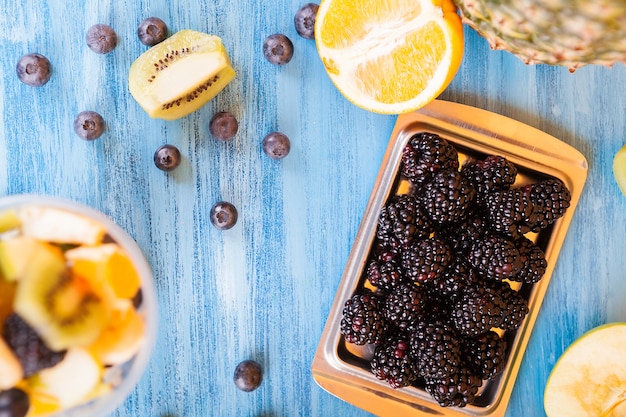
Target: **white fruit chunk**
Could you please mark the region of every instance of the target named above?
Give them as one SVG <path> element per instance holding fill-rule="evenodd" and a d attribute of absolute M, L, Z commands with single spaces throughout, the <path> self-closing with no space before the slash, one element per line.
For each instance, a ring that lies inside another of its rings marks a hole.
<path fill-rule="evenodd" d="M 0 338 L 0 391 L 12 388 L 23 378 L 23 369 L 17 358 L 15 356 L 10 348 L 6 344 L 2 338 Z"/>
<path fill-rule="evenodd" d="M 563 354 L 554 367 L 547 383 L 544 395 L 544 405 L 546 413 L 549 417 L 626 417 L 626 323 L 613 323 L 589 331 L 572 344 Z"/>
<path fill-rule="evenodd" d="M 72 213 L 62 209 L 47 207 L 28 206 L 20 208 L 18 215 L 22 223 L 22 231 L 23 235 L 28 236 L 44 241 L 65 244 L 74 244 L 95 245 L 101 242 L 106 231 L 103 225 L 96 221 L 80 215 Z"/>
<path fill-rule="evenodd" d="M 40 371 L 39 376 L 40 390 L 55 397 L 59 400 L 61 407 L 65 408 L 74 406 L 88 399 L 90 394 L 97 386 L 100 382 L 102 373 L 102 368 L 92 355 L 85 350 L 80 348 L 73 348 L 68 350 L 64 359 L 53 367 Z"/>

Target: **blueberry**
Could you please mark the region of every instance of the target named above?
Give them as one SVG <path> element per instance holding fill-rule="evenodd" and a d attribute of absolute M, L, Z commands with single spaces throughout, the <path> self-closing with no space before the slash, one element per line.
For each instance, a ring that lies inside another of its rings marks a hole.
<path fill-rule="evenodd" d="M 73 125 L 75 133 L 81 138 L 87 140 L 94 140 L 100 137 L 104 130 L 104 121 L 101 115 L 93 111 L 83 111 L 78 114 L 75 119 Z"/>
<path fill-rule="evenodd" d="M 30 86 L 36 87 L 40 87 L 47 83 L 51 76 L 51 66 L 49 60 L 43 55 L 36 53 L 29 53 L 20 58 L 17 64 L 16 69 L 19 80 Z"/>
<path fill-rule="evenodd" d="M 154 157 L 154 162 L 157 167 L 158 168 L 164 171 L 171 171 L 178 167 L 181 161 L 181 156 L 180 152 L 177 147 L 169 144 L 161 145 L 155 152 Z"/>
<path fill-rule="evenodd" d="M 317 12 L 319 7 L 318 4 L 311 3 L 307 3 L 300 8 L 296 13 L 294 17 L 294 22 L 295 28 L 298 34 L 302 37 L 306 39 L 314 39 L 314 28 L 316 17 Z"/>
<path fill-rule="evenodd" d="M 245 360 L 237 365 L 234 374 L 234 382 L 238 389 L 246 392 L 250 392 L 258 388 L 262 381 L 262 369 L 259 363 L 252 360 Z"/>
<path fill-rule="evenodd" d="M 167 27 L 164 21 L 159 18 L 155 17 L 150 17 L 143 20 L 140 24 L 137 31 L 138 36 L 140 41 L 144 44 L 148 46 L 153 46 L 161 42 L 166 39 L 167 35 Z"/>
<path fill-rule="evenodd" d="M 30 403 L 28 395 L 20 389 L 16 388 L 12 388 L 4 391 L 0 391 L 0 417 L 24 417 L 27 413 L 29 409 Z"/>
<path fill-rule="evenodd" d="M 86 43 L 91 50 L 99 54 L 105 54 L 110 52 L 117 46 L 117 34 L 110 26 L 103 24 L 95 24 L 89 28 L 86 34 Z"/>
<path fill-rule="evenodd" d="M 293 44 L 289 38 L 281 34 L 273 34 L 266 38 L 263 45 L 263 51 L 266 59 L 271 63 L 277 65 L 285 65 L 293 58 Z"/>
<path fill-rule="evenodd" d="M 290 141 L 288 137 L 282 133 L 278 132 L 272 132 L 265 137 L 262 142 L 262 149 L 266 155 L 273 159 L 281 159 L 288 155 L 290 151 Z"/>
<path fill-rule="evenodd" d="M 228 202 L 222 201 L 217 203 L 211 208 L 210 215 L 210 219 L 212 224 L 217 228 L 221 230 L 227 230 L 233 227 L 236 223 L 238 218 L 238 214 L 237 210 L 234 205 Z"/>
<path fill-rule="evenodd" d="M 212 136 L 219 140 L 223 141 L 227 141 L 233 138 L 236 134 L 238 130 L 238 124 L 237 120 L 231 113 L 227 112 L 219 112 L 214 115 L 210 121 L 209 126 L 209 130 Z"/>

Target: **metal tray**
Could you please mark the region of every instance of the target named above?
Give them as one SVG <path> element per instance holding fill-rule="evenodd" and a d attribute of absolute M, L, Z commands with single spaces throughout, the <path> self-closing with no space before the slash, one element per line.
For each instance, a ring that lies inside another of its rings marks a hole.
<path fill-rule="evenodd" d="M 504 416 L 527 344 L 569 226 L 586 180 L 588 167 L 585 157 L 571 146 L 537 129 L 498 114 L 460 104 L 436 100 L 419 111 L 398 116 L 389 144 L 348 260 L 312 364 L 313 377 L 322 388 L 344 400 L 379 416 Z M 340 332 L 343 305 L 350 296 L 365 284 L 364 269 L 375 236 L 378 216 L 381 209 L 391 195 L 399 192 L 406 185 L 399 173 L 402 150 L 412 135 L 421 132 L 437 133 L 458 149 L 460 163 L 469 158 L 480 158 L 492 154 L 504 156 L 518 166 L 517 182 L 521 184 L 552 177 L 562 180 L 572 193 L 571 204 L 565 215 L 547 229 L 527 237 L 535 242 L 544 250 L 548 264 L 545 275 L 536 285 L 517 288 L 528 300 L 530 311 L 521 327 L 516 331 L 505 332 L 509 348 L 508 361 L 504 370 L 496 379 L 484 383 L 474 404 L 463 407 L 441 407 L 419 385 L 394 390 L 384 381 L 377 380 L 368 367 L 373 351 L 371 346 L 356 346 L 346 342 Z"/>

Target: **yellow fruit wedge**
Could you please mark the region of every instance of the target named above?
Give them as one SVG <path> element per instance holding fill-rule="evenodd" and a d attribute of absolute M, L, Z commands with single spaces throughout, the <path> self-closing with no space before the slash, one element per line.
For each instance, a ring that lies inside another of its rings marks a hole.
<path fill-rule="evenodd" d="M 452 81 L 461 63 L 464 46 L 462 23 L 451 0 L 323 0 L 319 7 L 314 31 L 318 52 L 331 80 L 346 98 L 358 106 L 377 113 L 390 114 L 405 113 L 422 107 L 437 97 Z"/>
<path fill-rule="evenodd" d="M 0 234 L 16 228 L 20 226 L 21 223 L 14 209 L 4 210 L 0 215 Z"/>
<path fill-rule="evenodd" d="M 112 290 L 115 296 L 121 298 L 131 298 L 138 292 L 140 285 L 140 279 L 134 266 L 125 251 L 116 244 L 110 243 L 92 247 L 84 246 L 68 250 L 64 255 L 69 262 L 72 273 L 76 275 L 84 278 L 90 282 L 93 288 L 102 288 L 104 284 L 108 285 Z"/>
<path fill-rule="evenodd" d="M 557 361 L 548 379 L 544 394 L 544 408 L 548 417 L 626 417 L 626 362 L 623 358 L 626 354 L 626 323 L 611 323 L 588 331 L 572 344 Z"/>
<path fill-rule="evenodd" d="M 615 179 L 623 195 L 626 196 L 626 145 L 616 153 L 613 162 L 613 171 Z"/>
<path fill-rule="evenodd" d="M 198 109 L 220 92 L 235 76 L 235 72 L 231 65 L 227 52 L 219 37 L 191 30 L 182 30 L 149 49 L 133 62 L 129 71 L 129 89 L 131 94 L 150 117 L 172 120 L 185 116 Z"/>

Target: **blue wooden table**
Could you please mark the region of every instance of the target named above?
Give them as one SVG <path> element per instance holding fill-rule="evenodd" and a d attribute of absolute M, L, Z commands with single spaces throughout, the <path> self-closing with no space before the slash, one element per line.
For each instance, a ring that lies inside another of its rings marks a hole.
<path fill-rule="evenodd" d="M 43 193 L 74 199 L 102 210 L 131 234 L 143 249 L 155 273 L 160 309 L 159 335 L 151 362 L 136 389 L 113 416 L 156 417 L 243 416 L 361 416 L 367 414 L 321 390 L 311 378 L 311 362 L 396 117 L 369 113 L 350 104 L 331 84 L 318 57 L 314 42 L 300 38 L 293 27 L 293 15 L 303 2 L 298 0 L 92 1 L 0 1 L 0 194 Z M 543 391 L 550 369 L 567 346 L 588 329 L 607 322 L 626 320 L 626 201 L 614 182 L 611 169 L 612 157 L 626 141 L 626 67 L 585 67 L 571 74 L 564 68 L 524 65 L 510 54 L 489 50 L 486 41 L 466 29 L 466 51 L 461 69 L 441 98 L 490 110 L 532 125 L 576 147 L 587 157 L 590 167 L 588 181 L 564 245 L 517 380 L 507 416 L 543 416 Z M 172 32 L 189 28 L 222 36 L 238 76 L 219 96 L 197 112 L 173 123 L 150 119 L 129 95 L 126 78 L 131 62 L 147 48 L 136 37 L 137 24 L 147 16 L 162 17 Z M 29 51 L 45 54 L 54 66 L 50 82 L 38 90 L 19 83 L 14 70 L 18 58 Z M 283 67 L 272 66 L 262 56 L 262 41 L 271 33 L 285 33 L 296 47 L 293 60 Z M 118 32 L 119 46 L 109 55 L 96 55 L 84 44 L 85 31 L 94 23 L 108 23 Z M 100 139 L 89 143 L 78 138 L 71 129 L 75 115 L 82 110 L 95 110 L 104 116 L 108 129 Z M 255 358 L 266 370 L 261 388 L 249 394 L 238 390 L 231 380 L 237 362 Z M 216 111 L 230 111 L 240 120 L 239 133 L 231 143 L 216 142 L 208 133 L 208 121 Z M 221 232 L 210 225 L 209 208 L 221 199 L 232 202 L 239 209 L 239 221 L 233 229 Z M 261 152 L 261 138 L 275 129 L 290 136 L 292 151 L 283 161 L 270 160 Z M 184 158 L 180 167 L 169 174 L 158 170 L 152 162 L 155 149 L 166 142 L 178 146 Z"/>

